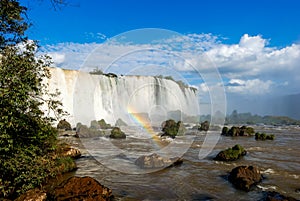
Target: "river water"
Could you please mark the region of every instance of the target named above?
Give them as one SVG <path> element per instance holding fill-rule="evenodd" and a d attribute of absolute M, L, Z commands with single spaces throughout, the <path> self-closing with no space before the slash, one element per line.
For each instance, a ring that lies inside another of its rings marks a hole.
<path fill-rule="evenodd" d="M 190 142 L 190 138 L 184 140 L 180 143 L 181 140 L 170 142 L 177 145 L 171 149 L 178 148 L 178 154 L 182 153 L 183 162 L 181 165 L 169 168 L 156 170 L 140 170 L 134 165 L 134 161 L 138 156 L 160 151 L 155 141 L 142 137 L 132 131 L 127 133 L 128 135 L 127 140 L 114 140 L 107 138 L 81 138 L 78 146 L 84 145 L 83 153 L 83 157 L 77 160 L 78 169 L 75 174 L 77 176 L 92 176 L 102 184 L 112 189 L 114 195 L 117 200 L 127 201 L 144 200 L 150 201 L 159 200 L 243 200 L 260 200 L 262 197 L 262 191 L 275 191 L 295 198 L 300 200 L 300 127 L 294 126 L 282 126 L 272 127 L 260 126 L 255 128 L 256 131 L 275 134 L 275 141 L 257 141 L 252 137 L 230 137 L 220 136 L 216 145 L 206 158 L 199 158 L 199 151 L 206 136 L 205 133 L 199 133 Z M 252 165 L 257 166 L 262 173 L 264 178 L 262 182 L 250 192 L 244 192 L 236 189 L 227 181 L 227 176 L 231 169 L 240 165 Z M 218 162 L 213 160 L 213 157 L 220 151 L 236 144 L 240 144 L 248 151 L 247 155 L 238 161 L 230 162 Z"/>

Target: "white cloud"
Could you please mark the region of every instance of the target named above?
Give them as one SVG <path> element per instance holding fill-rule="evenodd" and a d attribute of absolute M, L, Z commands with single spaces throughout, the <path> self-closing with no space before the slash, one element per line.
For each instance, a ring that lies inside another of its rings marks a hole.
<path fill-rule="evenodd" d="M 247 34 L 244 34 L 241 38 L 239 43 L 239 47 L 247 49 L 251 51 L 258 52 L 262 51 L 265 47 L 266 46 L 268 41 L 260 36 L 252 36 L 252 37 Z"/>
<path fill-rule="evenodd" d="M 47 54 L 52 58 L 52 60 L 57 66 L 61 66 L 61 64 L 63 64 L 65 60 L 65 54 L 61 53 L 58 53 L 55 52 Z"/>
<path fill-rule="evenodd" d="M 249 80 L 231 79 L 228 83 L 226 87 L 228 92 L 238 93 L 243 94 L 265 94 L 270 92 L 270 89 L 273 83 L 273 82 L 269 80 L 265 81 L 262 81 L 258 79 Z"/>

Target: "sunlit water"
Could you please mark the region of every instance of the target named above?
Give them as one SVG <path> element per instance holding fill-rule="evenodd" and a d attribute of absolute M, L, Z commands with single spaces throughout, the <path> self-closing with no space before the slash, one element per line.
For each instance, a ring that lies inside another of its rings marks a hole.
<path fill-rule="evenodd" d="M 160 150 L 158 146 L 151 144 L 154 142 L 144 138 L 139 139 L 137 134 L 131 133 L 126 140 L 111 140 L 107 138 L 91 138 L 81 139 L 81 143 L 95 156 L 93 157 L 84 151 L 84 157 L 77 160 L 78 169 L 75 174 L 78 176 L 92 176 L 102 184 L 112 189 L 113 193 L 117 200 L 131 201 L 136 200 L 249 200 L 261 200 L 263 190 L 274 191 L 300 199 L 300 192 L 295 190 L 300 188 L 300 127 L 255 127 L 256 131 L 263 131 L 267 133 L 275 134 L 275 141 L 257 141 L 252 137 L 238 137 L 234 138 L 221 136 L 217 144 L 209 155 L 203 159 L 198 159 L 198 154 L 205 137 L 204 133 L 196 137 L 194 142 L 183 156 L 184 161 L 182 165 L 148 173 L 139 173 L 137 166 L 136 172 L 132 172 L 132 162 L 137 156 Z M 264 180 L 252 192 L 244 192 L 236 189 L 228 182 L 227 177 L 230 170 L 239 165 L 253 165 L 258 167 L 263 174 Z M 249 153 L 243 158 L 234 162 L 218 162 L 213 160 L 213 157 L 221 150 L 235 145 L 240 143 Z M 125 150 L 125 155 L 120 154 L 114 149 L 108 148 L 113 145 L 121 150 Z M 110 146 L 102 147 L 106 144 L 110 144 Z M 179 142 L 178 148 L 182 150 L 180 146 Z M 114 161 L 107 163 L 105 161 Z M 99 145 L 103 146 L 99 149 Z"/>

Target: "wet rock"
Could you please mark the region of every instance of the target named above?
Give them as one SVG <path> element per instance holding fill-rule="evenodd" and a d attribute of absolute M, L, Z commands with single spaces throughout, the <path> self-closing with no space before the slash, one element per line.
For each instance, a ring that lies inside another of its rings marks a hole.
<path fill-rule="evenodd" d="M 91 128 L 89 128 L 85 125 L 83 125 L 80 123 L 78 123 L 76 127 L 76 132 L 78 136 L 79 137 L 86 138 L 91 137 L 95 137 L 104 136 L 105 133 L 103 131 Z"/>
<path fill-rule="evenodd" d="M 126 137 L 125 133 L 121 131 L 122 130 L 118 127 L 114 127 L 111 131 L 111 133 L 109 137 L 111 138 L 118 139 L 125 139 Z"/>
<path fill-rule="evenodd" d="M 251 187 L 258 183 L 262 180 L 262 176 L 257 168 L 253 166 L 239 166 L 231 170 L 228 178 L 231 183 L 238 189 L 246 191 L 250 191 Z"/>
<path fill-rule="evenodd" d="M 127 126 L 127 125 L 123 120 L 119 118 L 116 122 L 115 125 L 117 127 L 123 126 Z"/>
<path fill-rule="evenodd" d="M 66 131 L 64 131 L 60 132 L 62 131 L 59 132 L 59 136 L 68 137 L 76 137 L 76 131 L 70 130 Z"/>
<path fill-rule="evenodd" d="M 113 127 L 111 125 L 106 123 L 104 119 L 100 119 L 102 120 L 98 121 L 98 125 L 99 124 L 101 129 L 110 129 Z"/>
<path fill-rule="evenodd" d="M 71 178 L 63 182 L 60 186 L 56 187 L 53 191 L 49 193 L 49 197 L 53 200 L 62 201 L 62 200 L 75 201 L 81 200 L 90 201 L 109 201 L 113 199 L 112 191 L 108 188 L 103 186 L 99 182 L 94 179 L 90 177 L 71 177 Z"/>
<path fill-rule="evenodd" d="M 225 149 L 227 150 L 220 151 L 214 159 L 214 160 L 223 161 L 233 161 L 237 160 L 243 156 L 247 154 L 247 152 L 242 146 L 237 144 L 231 148 Z"/>
<path fill-rule="evenodd" d="M 183 122 L 179 121 L 177 122 L 172 119 L 167 120 L 162 123 L 162 128 L 163 134 L 161 135 L 162 137 L 167 136 L 173 138 L 174 138 L 178 135 L 183 135 L 186 129 L 185 128 Z"/>
<path fill-rule="evenodd" d="M 155 153 L 148 156 L 142 156 L 138 158 L 135 162 L 136 165 L 143 169 L 158 168 L 163 168 L 170 167 L 182 164 L 183 162 L 183 160 L 182 159 L 178 157 L 172 158 L 166 158 L 162 157 Z"/>
<path fill-rule="evenodd" d="M 228 127 L 224 126 L 222 129 L 222 131 L 221 135 L 223 135 L 227 136 L 228 135 L 228 131 L 229 131 Z"/>
<path fill-rule="evenodd" d="M 265 192 L 265 195 L 263 199 L 261 200 L 264 201 L 296 201 L 298 200 L 292 197 L 286 196 L 274 191 L 267 191 L 269 192 Z"/>
<path fill-rule="evenodd" d="M 207 121 L 203 121 L 205 122 L 202 122 L 200 126 L 199 131 L 208 131 L 210 126 L 210 123 Z"/>
<path fill-rule="evenodd" d="M 228 136 L 233 136 L 231 137 L 240 136 L 253 136 L 255 132 L 253 128 L 251 127 L 242 126 L 240 127 L 232 126 L 229 130 L 228 127 L 223 127 L 221 135 Z"/>
<path fill-rule="evenodd" d="M 70 157 L 74 159 L 77 159 L 81 157 L 81 153 L 78 149 L 70 147 L 64 147 L 61 154 L 63 157 Z"/>
<path fill-rule="evenodd" d="M 47 200 L 47 196 L 46 192 L 43 191 L 37 188 L 33 189 L 32 189 L 23 194 L 18 198 L 14 201 L 45 201 Z"/>
<path fill-rule="evenodd" d="M 258 133 L 258 131 L 255 135 L 255 139 L 258 140 L 274 140 L 275 138 L 276 137 L 272 134 Z"/>
<path fill-rule="evenodd" d="M 71 125 L 71 124 L 64 119 L 65 120 L 60 120 L 58 124 L 57 125 L 57 129 L 61 129 L 67 131 L 68 130 L 72 130 Z"/>

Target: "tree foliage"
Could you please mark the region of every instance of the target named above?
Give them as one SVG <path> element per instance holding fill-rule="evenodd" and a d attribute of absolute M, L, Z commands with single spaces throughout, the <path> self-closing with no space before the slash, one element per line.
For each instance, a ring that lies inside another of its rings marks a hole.
<path fill-rule="evenodd" d="M 35 41 L 28 41 L 24 33 L 29 26 L 26 20 L 26 8 L 20 5 L 18 1 L 14 0 L 1 0 L 0 3 L 0 94 L 0 191 L 0 197 L 12 197 L 30 188 L 41 184 L 47 176 L 51 175 L 49 172 L 48 165 L 53 167 L 53 163 L 47 155 L 49 152 L 54 150 L 57 132 L 51 125 L 51 119 L 47 118 L 41 108 L 42 104 L 47 104 L 50 108 L 54 109 L 56 114 L 64 112 L 59 107 L 61 103 L 53 98 L 53 94 L 47 94 L 46 86 L 43 80 L 50 77 L 48 68 L 51 63 L 50 58 L 46 56 L 36 57 L 37 46 Z M 49 100 L 44 99 L 49 96 Z"/>
<path fill-rule="evenodd" d="M 18 1 L 14 0 L 1 0 L 0 3 L 0 49 L 2 49 L 9 45 L 14 45 L 25 40 L 26 38 L 24 34 L 24 33 L 27 29 L 29 27 L 29 23 L 28 23 L 23 19 L 26 17 L 26 13 L 27 9 L 26 7 L 20 5 Z"/>

